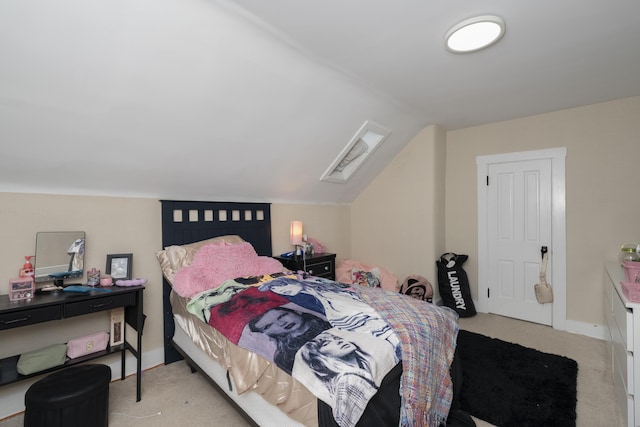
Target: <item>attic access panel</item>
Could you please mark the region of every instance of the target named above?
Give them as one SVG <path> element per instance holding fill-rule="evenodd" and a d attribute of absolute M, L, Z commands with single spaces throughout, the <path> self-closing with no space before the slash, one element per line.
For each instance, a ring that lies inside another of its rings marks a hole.
<path fill-rule="evenodd" d="M 378 124 L 366 120 L 363 125 L 320 178 L 323 181 L 338 183 L 346 183 L 373 153 L 382 142 L 389 136 L 391 132 Z"/>

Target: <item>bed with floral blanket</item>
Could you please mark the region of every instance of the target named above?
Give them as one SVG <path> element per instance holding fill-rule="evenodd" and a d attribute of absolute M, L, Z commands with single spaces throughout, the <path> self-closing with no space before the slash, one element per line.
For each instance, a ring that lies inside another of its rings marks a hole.
<path fill-rule="evenodd" d="M 389 291 L 340 283 L 330 280 L 287 271 L 272 258 L 258 255 L 252 245 L 241 239 L 237 242 L 221 241 L 201 245 L 192 252 L 190 262 L 173 272 L 170 286 L 171 300 L 174 305 L 185 303 L 185 315 L 176 310 L 175 320 L 184 329 L 209 328 L 217 334 L 213 340 L 229 347 L 218 359 L 244 391 L 264 387 L 267 368 L 271 363 L 279 375 L 290 376 L 293 386 L 303 389 L 275 399 L 279 406 L 308 392 L 330 408 L 334 425 L 353 426 L 362 420 L 363 413 L 369 412 L 367 405 L 380 396 L 381 386 L 389 373 L 401 366 L 399 426 L 437 426 L 446 420 L 452 397 L 452 385 L 449 368 L 453 359 L 458 328 L 456 312 Z M 233 365 L 246 354 L 252 362 L 260 360 L 257 374 L 249 380 L 242 377 L 248 369 Z M 201 324 L 186 326 L 182 319 L 189 316 Z M 282 376 L 272 382 L 282 384 Z M 306 425 L 318 425 L 311 422 L 301 421 Z M 242 356 L 227 357 L 231 353 Z"/>

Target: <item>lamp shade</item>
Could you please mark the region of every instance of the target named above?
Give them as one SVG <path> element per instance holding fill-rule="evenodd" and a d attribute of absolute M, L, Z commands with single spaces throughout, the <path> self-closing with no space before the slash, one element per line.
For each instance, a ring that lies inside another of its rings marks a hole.
<path fill-rule="evenodd" d="M 290 243 L 293 245 L 302 245 L 303 223 L 302 221 L 291 221 L 290 226 Z"/>

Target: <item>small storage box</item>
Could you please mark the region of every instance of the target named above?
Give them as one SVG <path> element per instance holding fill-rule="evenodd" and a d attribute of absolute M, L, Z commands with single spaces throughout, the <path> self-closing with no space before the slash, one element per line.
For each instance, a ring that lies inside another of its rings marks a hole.
<path fill-rule="evenodd" d="M 625 271 L 626 281 L 633 283 L 640 283 L 640 262 L 630 261 L 624 261 L 623 266 Z"/>
<path fill-rule="evenodd" d="M 640 283 L 630 282 L 621 282 L 621 286 L 623 293 L 631 302 L 640 303 Z"/>
<path fill-rule="evenodd" d="M 109 334 L 105 332 L 101 332 L 70 340 L 67 344 L 67 356 L 72 359 L 87 355 L 93 353 L 104 350 L 106 349 L 109 341 Z"/>

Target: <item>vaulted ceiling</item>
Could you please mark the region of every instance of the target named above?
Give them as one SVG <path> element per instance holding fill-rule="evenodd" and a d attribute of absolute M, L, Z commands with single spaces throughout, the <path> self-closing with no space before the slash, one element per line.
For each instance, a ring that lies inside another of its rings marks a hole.
<path fill-rule="evenodd" d="M 72 194 L 95 194 L 190 199 L 349 203 L 420 130 L 432 124 L 454 129 L 640 95 L 640 2 L 632 0 L 443 1 L 427 0 L 119 0 L 5 0 L 0 3 L 0 191 L 48 192 Z M 447 30 L 462 19 L 485 14 L 495 14 L 507 21 L 505 37 L 487 50 L 464 55 L 447 52 L 442 41 Z M 390 135 L 346 184 L 319 181 L 324 172 L 367 120 L 390 131 Z"/>

